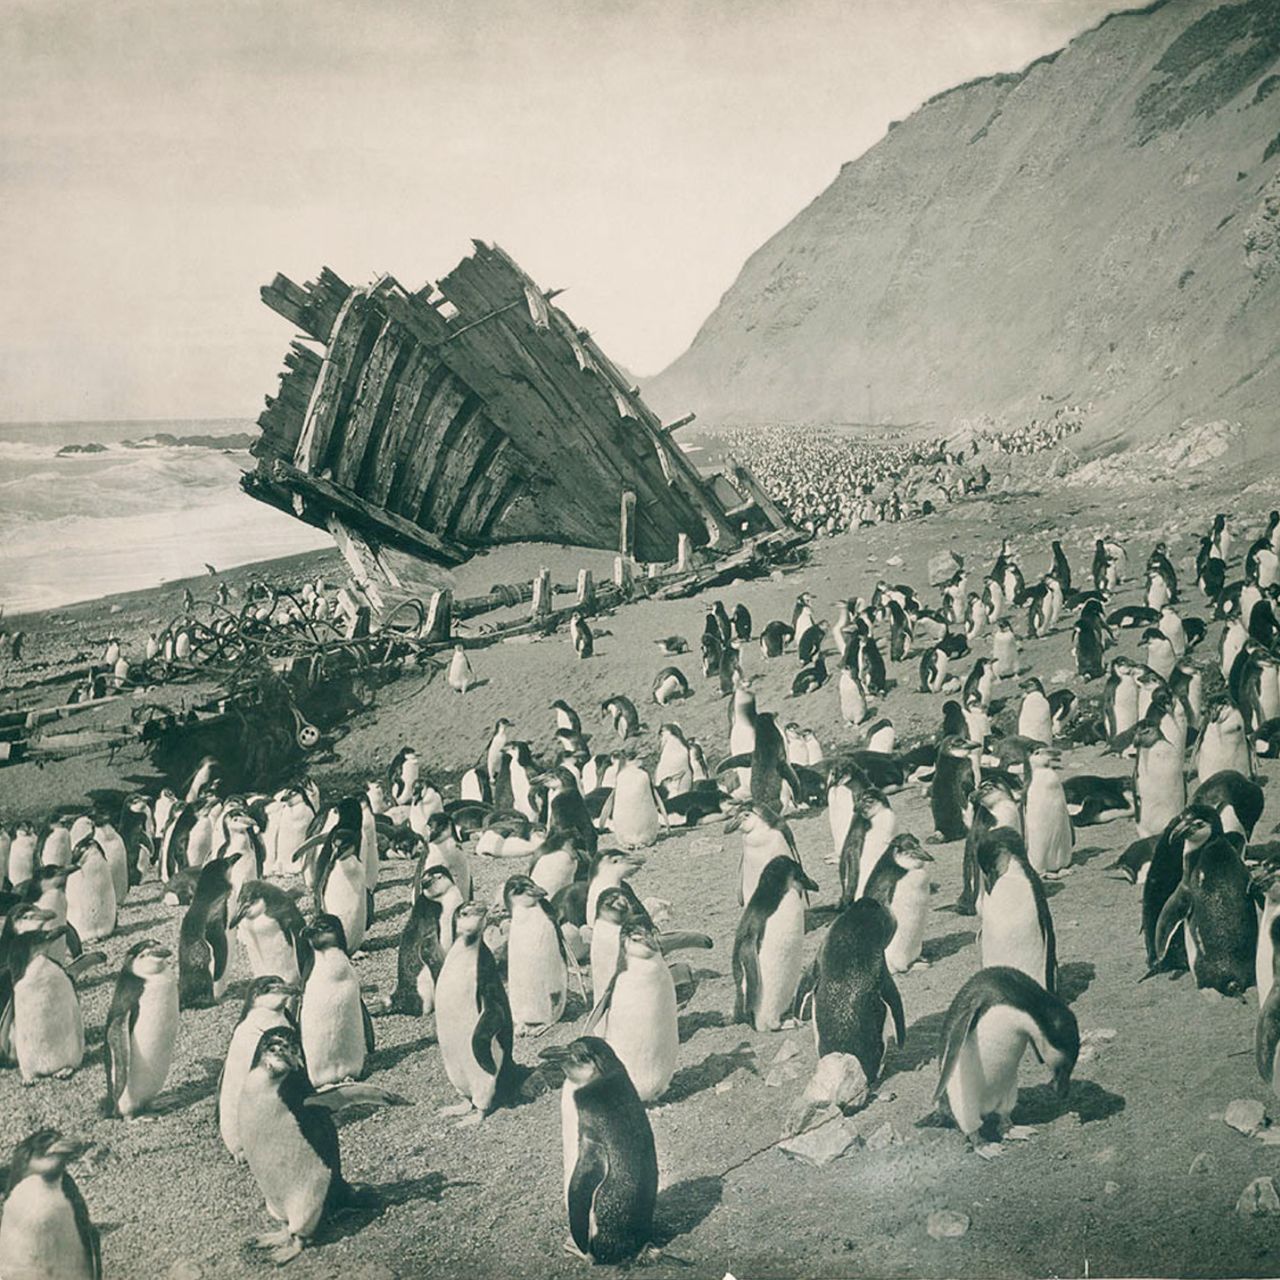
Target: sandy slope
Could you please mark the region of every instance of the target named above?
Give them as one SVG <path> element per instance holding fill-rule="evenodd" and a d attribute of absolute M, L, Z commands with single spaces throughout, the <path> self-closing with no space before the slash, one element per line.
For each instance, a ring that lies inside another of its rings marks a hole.
<path fill-rule="evenodd" d="M 808 1031 L 764 1035 L 730 1024 L 737 840 L 714 827 L 665 839 L 635 882 L 638 892 L 670 902 L 673 928 L 702 928 L 714 935 L 695 998 L 682 1013 L 679 1069 L 668 1095 L 651 1112 L 663 1181 L 658 1220 L 665 1251 L 642 1269 L 655 1276 L 904 1276 L 1085 1274 L 1272 1275 L 1280 1263 L 1273 1224 L 1237 1218 L 1234 1201 L 1251 1177 L 1280 1173 L 1280 1154 L 1227 1128 L 1220 1116 L 1233 1097 L 1268 1098 L 1251 1062 L 1254 1003 L 1203 997 L 1187 978 L 1137 983 L 1143 971 L 1136 891 L 1104 875 L 1103 867 L 1133 836 L 1129 821 L 1081 831 L 1075 872 L 1052 893 L 1064 982 L 1083 1029 L 1118 1033 L 1079 1069 L 1065 1105 L 1050 1093 L 1035 1062 L 1025 1063 L 1018 1119 L 1036 1126 L 1036 1136 L 988 1165 L 967 1152 L 958 1133 L 932 1116 L 939 1029 L 948 1001 L 977 964 L 972 922 L 947 910 L 959 888 L 959 844 L 936 850 L 938 891 L 925 946 L 933 966 L 899 980 L 909 1026 L 905 1047 L 890 1050 L 879 1097 L 858 1120 L 864 1135 L 892 1124 L 893 1146 L 859 1151 L 819 1171 L 767 1151 L 804 1079 L 769 1087 L 764 1078 L 783 1045 L 795 1044 L 806 1076 L 815 1057 Z M 558 1101 L 545 1096 L 494 1116 L 477 1131 L 455 1131 L 433 1111 L 452 1098 L 427 1020 L 381 1017 L 372 1079 L 413 1099 L 416 1106 L 352 1119 L 341 1128 L 347 1175 L 381 1188 L 386 1211 L 344 1223 L 290 1268 L 298 1276 L 580 1276 L 585 1266 L 564 1256 Z M 213 1121 L 213 1090 L 236 1008 L 231 997 L 219 1009 L 183 1015 L 177 1061 L 154 1122 L 128 1126 L 98 1118 L 103 1075 L 94 1055 L 72 1081 L 20 1089 L 15 1072 L 0 1073 L 0 1146 L 47 1122 L 83 1133 L 96 1145 L 75 1172 L 103 1236 L 108 1276 L 253 1275 L 240 1242 L 268 1225 L 251 1176 L 224 1155 Z M 694 698 L 662 713 L 647 697 L 662 657 L 651 641 L 675 631 L 697 639 L 704 602 L 638 603 L 604 621 L 596 659 L 577 664 L 564 637 L 480 652 L 475 662 L 490 684 L 461 699 L 441 681 L 401 680 L 340 742 L 337 761 L 317 773 L 327 794 L 380 767 L 404 741 L 447 774 L 474 760 L 495 717 L 506 713 L 539 750 L 551 741 L 550 699 L 566 696 L 607 741 L 595 713 L 603 695 L 622 689 L 642 706 L 649 729 L 672 717 L 721 753 L 726 707 L 686 658 Z M 816 545 L 808 568 L 724 592 L 747 603 L 759 624 L 785 614 L 803 586 L 826 607 L 842 595 L 868 592 L 880 574 L 924 588 L 927 555 L 943 543 L 964 551 L 975 570 L 990 564 L 1002 533 L 1015 535 L 1030 569 L 1045 566 L 1051 531 L 1061 531 L 1076 574 L 1083 576 L 1094 529 L 1120 529 L 1139 561 L 1157 536 L 1171 536 L 1179 568 L 1205 518 L 1225 499 L 1254 527 L 1272 502 L 1254 476 L 1227 475 L 1154 505 L 1149 494 L 1060 489 L 965 504 L 932 521 L 876 529 Z M 151 771 L 138 755 L 0 771 L 0 812 L 35 816 L 94 787 L 130 787 Z M 766 665 L 753 645 L 744 657 L 764 708 L 814 728 L 829 746 L 844 740 L 834 688 L 790 701 L 794 656 Z M 392 988 L 405 864 L 391 864 L 362 978 Z M 109 949 L 112 975 L 124 949 L 145 935 L 175 941 L 178 921 L 148 883 L 129 903 Z M 837 882 L 824 815 L 793 821 L 802 860 L 823 887 L 814 905 L 832 902 Z M 915 662 L 903 666 L 885 707 L 906 732 L 935 726 L 941 701 L 915 692 Z M 927 1214 L 941 1207 L 969 1214 L 973 1224 L 962 1240 L 934 1241 L 924 1231 Z M 1066 630 L 1030 647 L 1034 668 L 1047 677 L 1070 665 Z M 110 996 L 110 975 L 86 981 L 86 1022 L 97 1045 Z M 903 826 L 923 836 L 930 829 L 925 796 L 914 790 L 893 798 Z M 1091 748 L 1066 753 L 1068 771 L 1123 772 L 1126 765 Z M 480 892 L 488 894 L 513 867 L 479 861 Z M 1209 1152 L 1210 1173 L 1187 1172 L 1199 1151 Z M 492 559 L 477 569 L 484 582 L 501 579 Z M 578 1024 L 566 1021 L 549 1038 L 569 1040 Z M 1258 836 L 1269 840 L 1277 814 L 1267 813 Z M 532 1062 L 538 1043 L 522 1042 L 517 1053 Z"/>

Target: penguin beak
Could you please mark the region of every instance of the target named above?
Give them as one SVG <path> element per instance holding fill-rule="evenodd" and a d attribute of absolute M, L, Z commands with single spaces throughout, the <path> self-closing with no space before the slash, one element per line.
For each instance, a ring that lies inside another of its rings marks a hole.
<path fill-rule="evenodd" d="M 89 1142 L 75 1140 L 61 1135 L 48 1149 L 48 1154 L 63 1157 L 68 1163 L 75 1160 L 85 1153 L 91 1145 Z"/>
<path fill-rule="evenodd" d="M 244 919 L 248 908 L 248 903 L 240 902 L 228 921 L 227 928 L 232 929 L 236 928 Z"/>
<path fill-rule="evenodd" d="M 1053 1071 L 1053 1085 L 1058 1097 L 1065 1098 L 1069 1095 L 1071 1083 L 1071 1064 L 1063 1063 Z"/>
<path fill-rule="evenodd" d="M 170 949 L 162 947 L 155 947 L 149 950 L 150 955 L 158 959 L 167 959 L 171 958 L 173 953 Z"/>

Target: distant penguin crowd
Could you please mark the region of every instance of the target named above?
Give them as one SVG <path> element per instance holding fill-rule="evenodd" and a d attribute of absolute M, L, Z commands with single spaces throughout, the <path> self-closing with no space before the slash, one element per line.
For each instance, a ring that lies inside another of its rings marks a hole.
<path fill-rule="evenodd" d="M 235 1000 L 206 1154 L 241 1164 L 273 1223 L 250 1247 L 278 1265 L 324 1240 L 326 1224 L 371 1193 L 345 1180 L 336 1116 L 347 1109 L 431 1103 L 468 1126 L 529 1097 L 532 1075 L 559 1086 L 564 1161 L 555 1174 L 526 1151 L 529 1177 L 562 1177 L 567 1250 L 597 1263 L 623 1263 L 654 1247 L 660 1159 L 647 1109 L 667 1097 L 678 1064 L 679 1015 L 701 978 L 681 955 L 714 947 L 695 906 L 679 931 L 631 881 L 662 891 L 665 840 L 674 832 L 716 826 L 738 856 L 734 873 L 704 891 L 737 911 L 726 1016 L 761 1035 L 806 1026 L 821 1060 L 855 1063 L 873 1089 L 905 1040 L 939 863 L 963 877 L 955 911 L 976 918 L 972 974 L 949 1004 L 936 1047 L 936 1104 L 979 1158 L 998 1155 L 1013 1132 L 1019 1068 L 1028 1049 L 1061 1095 L 1072 1090 L 1082 1035 L 1060 980 L 1060 943 L 1050 899 L 1075 877 L 1111 875 L 1133 896 L 1133 950 L 1149 979 L 1185 970 L 1196 985 L 1237 999 L 1256 986 L 1259 1008 L 1240 1034 L 1266 1084 L 1280 1095 L 1280 866 L 1253 839 L 1265 807 L 1257 760 L 1280 755 L 1280 514 L 1245 532 L 1223 514 L 1202 534 L 1191 580 L 1160 541 L 1141 562 L 1114 536 L 1099 535 L 1087 567 L 1051 540 L 1035 573 L 1009 538 L 980 577 L 959 564 L 930 601 L 917 586 L 879 579 L 824 612 L 808 590 L 778 619 L 712 602 L 698 638 L 665 637 L 651 666 L 591 707 L 557 697 L 531 732 L 555 746 L 538 754 L 512 718 L 499 717 L 475 743 L 474 763 L 446 785 L 425 744 L 406 745 L 356 787 L 329 794 L 305 774 L 270 792 L 232 793 L 219 760 L 206 758 L 181 787 L 131 794 L 116 808 L 86 801 L 0 829 L 0 1062 L 26 1083 L 85 1089 L 86 1036 L 77 982 L 103 964 L 123 906 L 138 886 L 155 880 L 178 925 L 176 948 L 142 936 L 123 954 L 104 1031 L 105 1111 L 123 1125 L 145 1115 L 162 1095 L 189 1012 Z M 92 1213 L 69 1170 L 85 1148 L 82 1135 L 47 1127 L 24 1137 L 12 1154 L 0 1223 L 0 1276 L 108 1275 Z M 453 1096 L 408 1098 L 377 1084 L 374 1054 L 379 1016 L 429 1018 L 435 1035 L 415 1052 L 438 1056 Z M 377 996 L 360 977 L 371 929 L 399 916 L 394 990 Z M 1106 872 L 1075 865 L 1080 828 L 1127 823 L 1133 840 Z M 935 701 L 936 727 L 901 738 L 889 712 L 905 689 Z M 700 740 L 679 725 L 680 705 L 690 698 L 723 700 L 718 740 Z M 830 875 L 802 864 L 792 823 L 821 814 Z M 791 663 L 790 696 L 762 706 L 753 670 Z M 1063 757 L 1079 746 L 1098 746 L 1117 768 L 1107 775 L 1066 772 Z M 803 723 L 815 699 L 838 707 L 842 735 L 824 742 Z M 1036 665 L 1044 638 L 1069 631 L 1074 673 Z M 591 627 L 575 614 L 562 662 L 598 661 Z M 462 695 L 478 684 L 466 651 L 456 650 L 446 679 Z M 498 859 L 512 866 L 495 895 L 478 896 L 476 870 Z M 912 789 L 926 799 L 928 820 L 913 831 L 894 801 Z M 538 1050 L 540 1036 L 568 1020 L 576 1038 Z M 388 883 L 390 859 L 408 873 Z"/>

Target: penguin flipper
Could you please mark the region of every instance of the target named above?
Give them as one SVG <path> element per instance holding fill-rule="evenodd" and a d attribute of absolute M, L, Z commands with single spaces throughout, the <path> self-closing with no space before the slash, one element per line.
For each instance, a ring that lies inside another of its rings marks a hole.
<path fill-rule="evenodd" d="M 366 1053 L 373 1053 L 375 1046 L 375 1036 L 373 1022 L 368 1008 L 362 999 L 360 1003 L 361 1009 L 363 1030 Z"/>
<path fill-rule="evenodd" d="M 616 970 L 607 988 L 591 1012 L 583 1031 L 583 1035 L 593 1035 L 597 1026 L 606 1014 L 611 1004 L 616 986 L 618 974 L 621 970 Z"/>
<path fill-rule="evenodd" d="M 714 945 L 712 938 L 705 934 L 686 931 L 665 932 L 659 936 L 660 947 L 664 956 L 676 950 L 689 949 L 712 949 Z"/>
<path fill-rule="evenodd" d="M 1255 1059 L 1259 1074 L 1268 1084 L 1272 1083 L 1277 1045 L 1280 1044 L 1280 1019 L 1277 1015 L 1277 1001 L 1273 1001 L 1269 998 L 1264 1004 L 1257 1024 L 1255 1036 Z"/>
<path fill-rule="evenodd" d="M 68 950 L 73 960 L 80 958 L 83 954 L 83 944 L 77 930 L 69 923 L 65 923 L 64 928 Z"/>
<path fill-rule="evenodd" d="M 1028 863 L 1025 868 L 1030 874 L 1039 927 L 1045 940 L 1046 960 L 1046 968 L 1044 985 L 1049 994 L 1056 994 L 1057 967 L 1056 952 L 1056 935 L 1047 896 L 1044 891 L 1043 884 L 1038 875 Z"/>
<path fill-rule="evenodd" d="M 759 923 L 751 920 L 747 928 L 743 929 L 736 940 L 732 962 L 733 970 L 735 999 L 734 1022 L 750 1025 L 753 1021 L 753 1011 L 757 1003 L 760 984 L 758 947 L 759 943 L 759 927 L 752 929 L 749 925 Z"/>
<path fill-rule="evenodd" d="M 597 1194 L 608 1176 L 609 1168 L 607 1148 L 590 1137 L 580 1124 L 577 1158 L 566 1196 L 570 1230 L 575 1245 L 585 1255 L 589 1255 L 590 1241 L 590 1226 Z"/>
<path fill-rule="evenodd" d="M 1154 938 L 1154 948 L 1156 960 L 1150 972 L 1155 973 L 1164 960 L 1177 927 L 1188 920 L 1192 904 L 1190 895 L 1184 884 L 1180 884 L 1164 903 L 1157 920 Z"/>
<path fill-rule="evenodd" d="M 65 966 L 65 970 L 73 982 L 84 972 L 90 968 L 106 963 L 107 959 L 106 953 L 101 951 L 82 952 Z"/>
<path fill-rule="evenodd" d="M 799 1020 L 803 1021 L 804 1006 L 808 1000 L 816 991 L 819 980 L 819 972 L 818 961 L 816 957 L 803 973 L 798 983 L 793 1005 L 793 1015 Z"/>
<path fill-rule="evenodd" d="M 117 1114 L 119 1101 L 127 1084 L 131 1052 L 131 1034 L 139 1014 L 139 1004 L 145 985 L 142 979 L 130 972 L 123 972 L 118 979 L 106 1023 L 104 1061 L 111 1114 Z"/>
<path fill-rule="evenodd" d="M 750 753 L 741 753 L 725 758 L 717 767 L 714 773 L 719 774 L 729 769 L 750 767 L 752 758 Z"/>
<path fill-rule="evenodd" d="M 881 997 L 889 1010 L 893 1020 L 896 1044 L 900 1047 L 904 1044 L 906 1033 L 905 1016 L 900 994 L 891 974 L 886 967 L 882 975 L 880 986 Z"/>
<path fill-rule="evenodd" d="M 952 1014 L 957 1012 L 954 1005 L 948 1012 L 944 1027 L 944 1048 L 939 1081 L 934 1094 L 935 1103 L 943 1097 L 950 1078 L 956 1066 L 962 1046 L 973 1032 L 979 1018 L 986 1010 L 986 1004 L 978 999 L 967 1013 L 953 1019 Z"/>
<path fill-rule="evenodd" d="M 76 1184 L 69 1174 L 64 1172 L 62 1178 L 62 1191 L 71 1206 L 77 1231 L 88 1256 L 91 1280 L 101 1280 L 102 1274 L 101 1244 L 99 1232 L 92 1222 L 85 1202 Z"/>
<path fill-rule="evenodd" d="M 303 1099 L 303 1107 L 311 1109 L 320 1109 L 337 1114 L 350 1107 L 359 1105 L 380 1106 L 413 1106 L 412 1100 L 377 1086 L 363 1083 L 344 1083 L 315 1091 Z"/>

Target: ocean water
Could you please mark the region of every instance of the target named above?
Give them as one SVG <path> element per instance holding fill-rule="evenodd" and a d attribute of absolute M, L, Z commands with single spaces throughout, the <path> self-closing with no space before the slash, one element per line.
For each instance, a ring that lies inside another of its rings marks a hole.
<path fill-rule="evenodd" d="M 257 433 L 249 421 L 214 421 L 0 424 L 0 597 L 6 616 L 156 585 L 168 580 L 204 573 L 206 562 L 221 568 L 333 545 L 328 536 L 242 494 L 237 479 L 255 463 L 246 450 L 170 446 L 129 449 L 121 443 L 162 432 L 175 436 Z M 107 447 L 102 453 L 55 456 L 63 445 L 95 442 Z"/>

